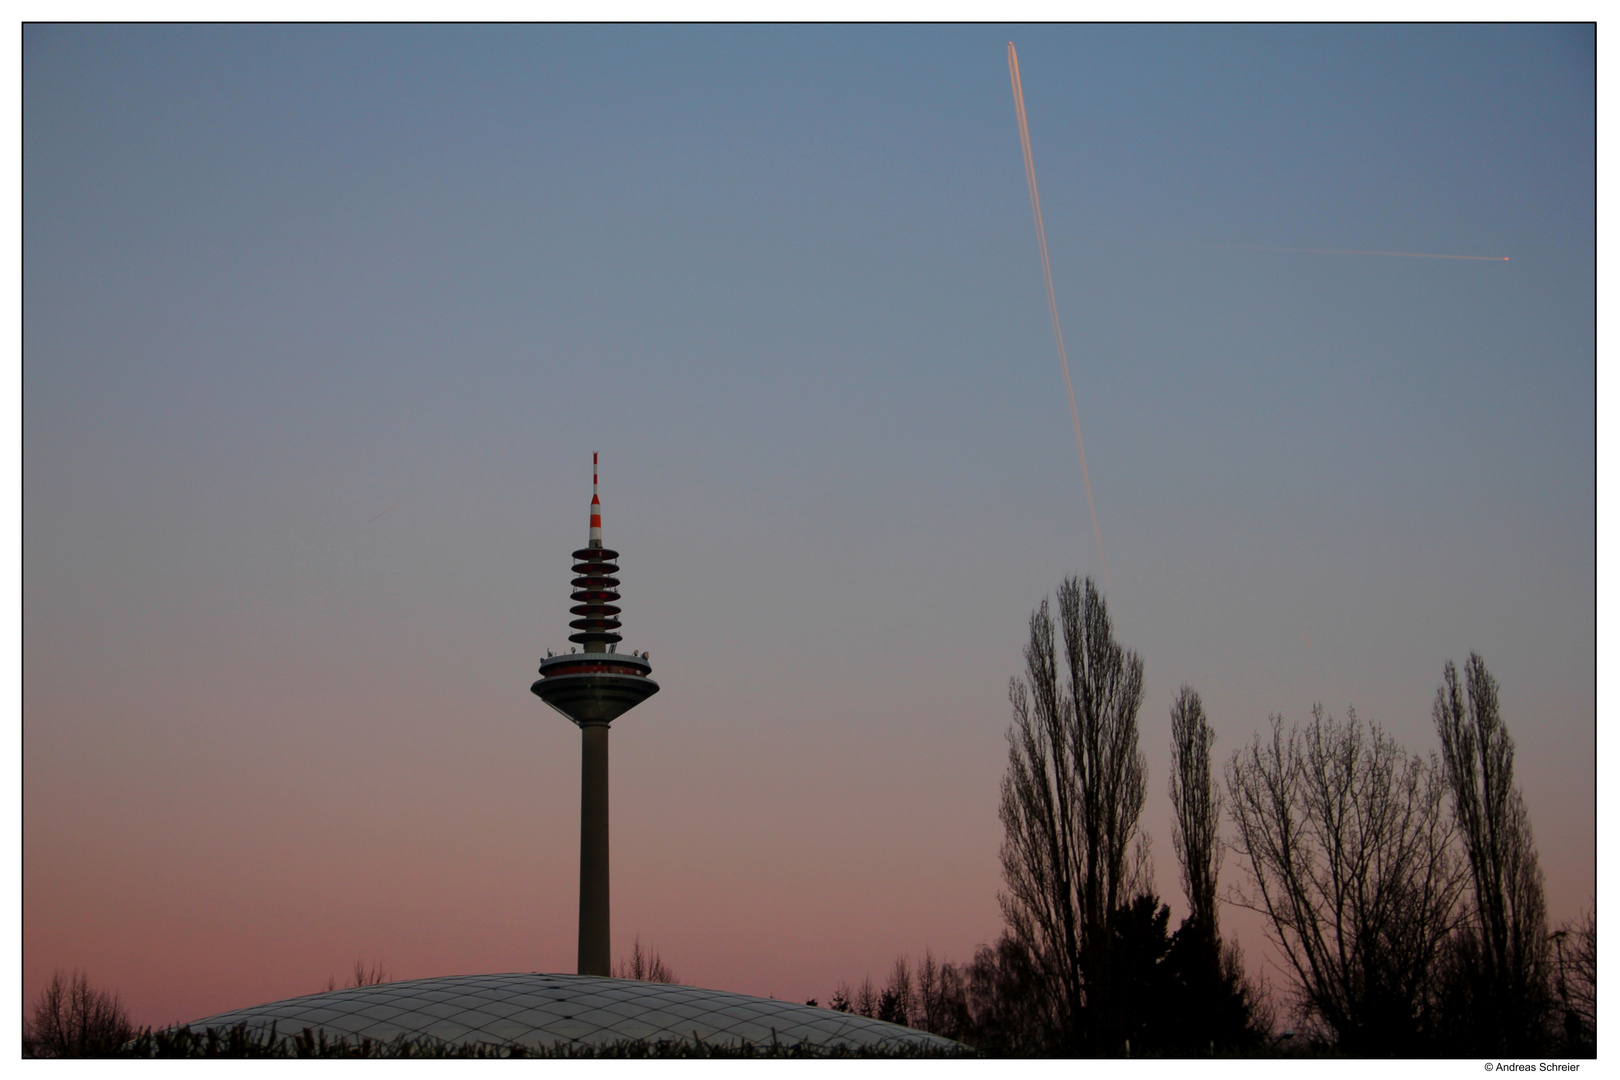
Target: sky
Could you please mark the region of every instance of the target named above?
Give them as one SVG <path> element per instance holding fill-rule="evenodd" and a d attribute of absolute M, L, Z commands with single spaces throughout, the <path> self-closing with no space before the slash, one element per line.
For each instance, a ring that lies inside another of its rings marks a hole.
<path fill-rule="evenodd" d="M 1000 932 L 997 808 L 1010 706 L 1030 612 L 1068 575 L 1102 576 L 1047 310 L 1005 56 L 1014 42 L 1118 639 L 1145 661 L 1146 810 L 1161 896 L 1182 916 L 1167 791 L 1169 704 L 1183 682 L 1203 696 L 1222 761 L 1269 725 L 1352 708 L 1416 753 L 1438 748 L 1429 712 L 1445 663 L 1479 652 L 1498 681 L 1556 922 L 1583 911 L 1595 892 L 1595 40 L 1590 26 L 25 26 L 23 31 L 22 991 L 30 1002 L 58 968 L 118 991 L 137 1023 L 164 1024 L 323 989 L 363 958 L 399 977 L 575 968 L 580 733 L 527 691 L 544 650 L 566 647 L 570 552 L 586 542 L 591 452 L 599 452 L 605 543 L 621 552 L 625 649 L 649 649 L 660 691 L 612 730 L 613 953 L 640 935 L 690 984 L 804 1001 L 923 952 L 961 962 Z M 1222 925 L 1263 966 L 1261 924 L 1228 904 Z M 1497 256 L 1476 260 L 1310 253 L 1280 248 Z M 1241 860 L 1227 855 L 1222 887 L 1242 885 Z"/>

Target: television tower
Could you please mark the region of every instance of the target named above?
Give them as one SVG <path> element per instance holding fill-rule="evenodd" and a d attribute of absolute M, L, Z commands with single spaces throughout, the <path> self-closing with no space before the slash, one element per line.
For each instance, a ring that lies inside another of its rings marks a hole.
<path fill-rule="evenodd" d="M 532 684 L 531 691 L 582 729 L 580 888 L 578 943 L 578 974 L 605 976 L 611 975 L 609 880 L 608 730 L 612 721 L 659 690 L 646 657 L 617 653 L 619 620 L 617 552 L 602 547 L 600 503 L 597 487 L 597 455 L 593 453 L 593 489 L 588 546 L 573 553 L 574 590 L 570 640 L 579 644 L 580 651 L 544 658 L 539 666 L 540 679 Z"/>

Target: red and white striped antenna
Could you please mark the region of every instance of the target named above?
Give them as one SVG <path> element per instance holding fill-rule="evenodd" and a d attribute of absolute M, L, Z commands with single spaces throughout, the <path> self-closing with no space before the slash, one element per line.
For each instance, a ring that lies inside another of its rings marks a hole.
<path fill-rule="evenodd" d="M 590 526 L 589 547 L 598 548 L 602 547 L 601 526 L 601 510 L 598 492 L 598 477 L 597 473 L 598 461 L 598 454 L 593 452 L 593 492 L 590 511 Z"/>

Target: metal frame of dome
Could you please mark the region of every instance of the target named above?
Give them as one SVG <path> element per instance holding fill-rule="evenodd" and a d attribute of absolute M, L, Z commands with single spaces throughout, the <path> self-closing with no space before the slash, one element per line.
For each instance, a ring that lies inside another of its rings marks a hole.
<path fill-rule="evenodd" d="M 426 978 L 329 991 L 219 1014 L 190 1023 L 191 1030 L 227 1030 L 242 1024 L 251 1033 L 264 1034 L 274 1023 L 277 1036 L 293 1039 L 305 1029 L 356 1042 L 366 1039 L 385 1044 L 404 1039 L 432 1040 L 450 1047 L 518 1044 L 537 1049 L 571 1045 L 602 1046 L 635 1041 L 648 1043 L 701 1041 L 710 1045 L 807 1046 L 831 1050 L 868 1048 L 950 1053 L 962 1045 L 935 1035 L 858 1015 L 772 999 L 674 984 L 564 974 L 512 973 Z"/>

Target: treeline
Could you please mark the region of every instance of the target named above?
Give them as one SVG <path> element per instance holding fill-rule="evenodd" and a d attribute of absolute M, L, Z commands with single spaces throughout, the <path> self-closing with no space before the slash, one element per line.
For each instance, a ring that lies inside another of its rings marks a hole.
<path fill-rule="evenodd" d="M 546 1046 L 514 1042 L 449 1043 L 427 1036 L 386 1039 L 331 1037 L 324 1031 L 305 1027 L 293 1036 L 280 1035 L 275 1026 L 255 1028 L 239 1024 L 223 1029 L 210 1028 L 194 1031 L 189 1026 L 159 1030 L 144 1029 L 124 1040 L 53 1051 L 25 1040 L 22 1057 L 88 1057 L 134 1059 L 511 1059 L 790 1058 L 949 1058 L 974 1056 L 964 1048 L 905 1045 L 858 1046 L 853 1044 L 823 1045 L 807 1041 L 759 1043 L 741 1040 L 632 1039 L 586 1044 L 561 1041 Z"/>
<path fill-rule="evenodd" d="M 973 1056 L 969 1050 L 901 1045 L 865 1046 L 846 1044 L 827 1046 L 806 1041 L 757 1043 L 744 1040 L 628 1039 L 605 1043 L 574 1043 L 563 1041 L 543 1046 L 516 1042 L 449 1043 L 430 1037 L 402 1037 L 391 1040 L 333 1037 L 305 1026 L 295 1037 L 280 1036 L 275 1028 L 255 1029 L 239 1024 L 224 1030 L 210 1028 L 195 1032 L 187 1027 L 154 1032 L 145 1030 L 129 1042 L 101 1056 L 122 1058 L 445 1059 L 542 1059 L 783 1058 L 948 1058 Z"/>
<path fill-rule="evenodd" d="M 1201 985 L 1208 973 L 1196 962 L 1190 934 L 1168 932 L 1169 909 L 1145 895 L 1129 911 L 1122 911 L 1116 953 L 1122 993 L 1117 1000 L 1123 1035 L 1117 1053 L 1192 1056 L 1251 1054 L 1268 1050 L 1267 1013 L 1244 972 L 1240 955 L 1229 949 L 1215 969 L 1217 987 Z M 961 1042 L 988 1056 L 1045 1056 L 1064 1051 L 1054 1038 L 1056 1018 L 1049 993 L 1029 955 L 1010 934 L 1004 933 L 994 945 L 981 946 L 969 963 L 938 962 L 929 952 L 915 964 L 903 956 L 896 960 L 884 985 L 875 985 L 869 977 L 856 986 L 841 982 L 826 1005 L 831 1008 L 915 1028 Z"/>
<path fill-rule="evenodd" d="M 1239 1055 L 1279 1052 L 1380 1056 L 1591 1055 L 1595 1053 L 1596 911 L 1548 933 L 1543 884 L 1527 809 L 1513 778 L 1514 745 L 1500 716 L 1496 683 L 1477 654 L 1459 672 L 1448 662 L 1432 709 L 1441 753 L 1411 754 L 1352 710 L 1342 722 L 1317 707 L 1304 726 L 1273 717 L 1267 734 L 1231 755 L 1217 784 L 1213 758 L 1215 735 L 1195 690 L 1183 684 L 1171 709 L 1173 840 L 1188 911 L 1172 932 L 1170 908 L 1153 892 L 1153 871 L 1139 821 L 1148 786 L 1136 723 L 1142 697 L 1142 660 L 1115 640 L 1105 602 L 1092 581 L 1069 578 L 1059 587 L 1056 619 L 1045 601 L 1030 617 L 1024 676 L 1010 681 L 1012 720 L 1001 802 L 1004 933 L 965 964 L 897 961 L 885 987 L 840 985 L 831 1006 L 922 1028 L 994 1053 L 1048 1055 Z M 1219 931 L 1220 900 L 1261 913 L 1286 984 L 1275 991 L 1250 980 L 1239 952 Z M 1236 854 L 1242 880 L 1222 892 L 1219 873 L 1226 853 Z M 1290 1024 L 1278 1033 L 1274 1009 Z"/>

